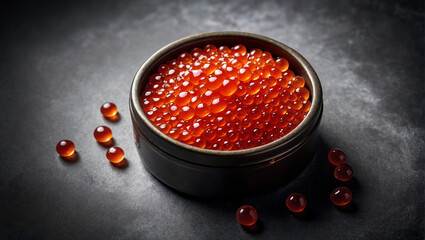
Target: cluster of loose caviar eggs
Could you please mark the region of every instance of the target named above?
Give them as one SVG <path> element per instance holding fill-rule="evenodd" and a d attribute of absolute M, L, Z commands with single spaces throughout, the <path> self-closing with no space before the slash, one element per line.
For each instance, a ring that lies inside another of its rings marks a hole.
<path fill-rule="evenodd" d="M 75 147 L 74 143 L 70 140 L 62 140 L 57 143 L 56 149 L 57 153 L 63 158 L 71 160 L 75 153 Z M 110 128 L 106 126 L 98 126 L 93 133 L 94 138 L 101 144 L 106 144 L 103 146 L 108 146 L 108 143 L 113 143 L 112 138 L 112 132 Z M 109 147 L 109 148 L 106 154 L 107 159 L 112 163 L 115 164 L 125 163 L 124 152 L 120 147 Z M 117 108 L 115 104 L 110 102 L 107 102 L 102 105 L 100 110 L 102 114 L 106 119 L 110 120 L 114 120 L 118 117 L 118 113 Z"/>
<path fill-rule="evenodd" d="M 344 182 L 350 181 L 353 176 L 353 170 L 351 166 L 346 163 L 346 155 L 343 150 L 337 149 L 332 149 L 328 154 L 328 159 L 331 164 L 335 166 L 334 173 L 334 177 L 338 180 Z M 253 206 L 249 205 L 243 205 L 237 209 L 236 214 L 236 219 L 242 226 L 247 227 L 254 225 L 258 219 L 258 214 L 256 210 Z M 288 209 L 292 212 L 296 214 L 304 212 L 306 208 L 307 204 L 307 198 L 302 193 L 294 192 L 289 195 L 286 199 L 286 205 Z M 352 199 L 352 192 L 348 187 L 342 186 L 343 187 L 338 187 L 333 190 L 330 195 L 330 199 L 333 204 L 339 207 L 341 207 L 349 205 Z"/>
<path fill-rule="evenodd" d="M 290 70 L 288 61 L 284 58 L 273 58 L 269 52 L 258 49 L 253 49 L 248 52 L 244 45 L 239 44 L 232 47 L 207 45 L 203 49 L 195 48 L 188 52 L 180 53 L 177 58 L 159 66 L 158 72 L 151 76 L 140 97 L 142 107 L 149 120 L 163 132 L 174 139 L 197 147 L 218 150 L 235 150 L 256 147 L 270 142 L 282 137 L 295 128 L 304 118 L 311 106 L 309 90 L 305 86 L 305 81 L 301 76 L 297 76 Z"/>
<path fill-rule="evenodd" d="M 328 154 L 328 159 L 331 164 L 335 166 L 334 173 L 334 177 L 338 180 L 344 182 L 350 181 L 353 176 L 353 170 L 350 165 L 346 163 L 346 156 L 345 152 L 339 149 L 332 149 Z M 351 190 L 347 187 L 338 187 L 332 191 L 330 195 L 330 198 L 333 204 L 337 206 L 344 206 L 350 203 L 352 199 L 352 194 Z"/>

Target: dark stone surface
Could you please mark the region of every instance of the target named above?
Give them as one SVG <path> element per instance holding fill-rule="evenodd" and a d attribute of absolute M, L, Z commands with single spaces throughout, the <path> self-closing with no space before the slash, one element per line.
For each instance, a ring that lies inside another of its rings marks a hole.
<path fill-rule="evenodd" d="M 424 104 L 424 2 L 352 1 L 297 1 L 144 1 L 99 1 L 86 3 L 2 1 L 0 13 L 1 26 L 0 51 L 1 156 L 0 179 L 0 239 L 11 239 L 255 239 L 424 239 Z M 323 82 L 325 106 L 317 155 L 305 171 L 288 185 L 270 193 L 241 199 L 207 200 L 196 199 L 174 192 L 153 178 L 143 167 L 133 143 L 128 101 L 130 84 L 137 69 L 151 54 L 168 43 L 191 34 L 222 30 L 247 31 L 271 37 L 296 49 L 310 61 Z M 350 184 L 354 197 L 352 208 L 344 211 L 331 205 L 329 198 L 330 191 L 341 184 L 332 179 L 326 163 L 326 155 L 330 147 L 339 147 L 345 150 L 356 177 Z M 127 168 L 116 168 L 105 160 L 105 149 L 93 140 L 92 131 L 101 123 L 112 127 L 116 144 L 126 150 Z M 252 204 L 257 208 L 261 221 L 259 230 L 252 232 L 242 229 L 235 220 L 234 212 L 241 204 Z M 305 218 L 291 215 L 284 205 L 284 198 L 293 191 L 303 192 L 308 198 L 308 214 Z M 55 145 L 62 137 L 75 141 L 79 159 L 71 164 L 57 157 Z M 120 122 L 111 123 L 102 118 L 98 109 L 104 101 L 113 101 L 118 105 L 121 116 Z"/>

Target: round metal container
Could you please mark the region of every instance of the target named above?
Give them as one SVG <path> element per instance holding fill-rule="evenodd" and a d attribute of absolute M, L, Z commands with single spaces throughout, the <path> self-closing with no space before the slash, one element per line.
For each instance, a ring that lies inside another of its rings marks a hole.
<path fill-rule="evenodd" d="M 144 63 L 135 75 L 130 92 L 130 109 L 137 149 L 144 165 L 154 176 L 167 185 L 181 192 L 202 197 L 218 197 L 234 195 L 242 195 L 256 193 L 280 186 L 299 173 L 308 163 L 313 155 L 318 136 L 318 127 L 322 112 L 322 92 L 320 82 L 315 72 L 308 62 L 297 52 L 285 45 L 272 39 L 255 34 L 239 32 L 212 32 L 190 36 L 176 41 L 159 50 Z M 305 78 L 306 86 L 310 92 L 312 106 L 306 117 L 295 129 L 285 136 L 268 144 L 249 149 L 230 151 L 221 151 L 197 148 L 180 142 L 168 136 L 155 127 L 149 120 L 142 109 L 139 98 L 141 92 L 148 81 L 150 76 L 156 72 L 159 65 L 177 57 L 180 52 L 189 51 L 196 47 L 202 48 L 207 44 L 213 44 L 217 46 L 225 45 L 230 47 L 237 44 L 244 44 L 247 49 L 257 48 L 271 52 L 274 58 L 278 56 L 286 58 L 290 64 L 290 69 Z"/>

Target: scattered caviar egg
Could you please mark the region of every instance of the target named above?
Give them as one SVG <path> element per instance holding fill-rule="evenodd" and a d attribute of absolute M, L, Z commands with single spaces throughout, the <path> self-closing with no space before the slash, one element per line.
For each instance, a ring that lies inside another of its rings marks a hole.
<path fill-rule="evenodd" d="M 56 146 L 56 150 L 58 154 L 62 157 L 69 157 L 73 155 L 75 151 L 75 146 L 73 142 L 69 140 L 60 140 Z"/>
<path fill-rule="evenodd" d="M 102 105 L 100 110 L 101 110 L 102 115 L 108 118 L 111 118 L 117 115 L 117 107 L 114 103 L 110 102 L 107 102 Z"/>
<path fill-rule="evenodd" d="M 334 173 L 335 178 L 341 181 L 348 181 L 352 179 L 353 175 L 353 171 L 352 167 L 348 164 L 344 163 L 342 163 L 335 168 Z"/>
<path fill-rule="evenodd" d="M 286 200 L 286 205 L 288 209 L 292 212 L 299 213 L 297 212 L 302 212 L 305 208 L 307 204 L 307 200 L 305 196 L 303 194 L 299 193 L 293 193 L 289 195 Z"/>
<path fill-rule="evenodd" d="M 248 49 L 242 44 L 237 44 L 233 46 L 216 46 L 211 44 L 194 48 L 190 51 L 178 53 L 176 59 L 161 63 L 156 73 L 152 74 L 140 95 L 141 107 L 150 121 L 160 130 L 172 138 L 197 147 L 225 151 L 229 151 L 250 148 L 266 144 L 284 136 L 295 128 L 303 120 L 310 110 L 311 102 L 309 89 L 305 79 L 292 71 L 287 60 L 280 56 L 274 56 L 269 52 L 257 48 Z"/>
<path fill-rule="evenodd" d="M 106 154 L 107 159 L 112 163 L 117 163 L 121 162 L 124 158 L 124 151 L 119 147 L 113 147 L 109 148 Z"/>
<path fill-rule="evenodd" d="M 342 206 L 346 205 L 351 202 L 352 198 L 352 193 L 349 188 L 345 187 L 338 187 L 332 191 L 330 195 L 330 199 L 334 205 L 338 206 Z"/>
<path fill-rule="evenodd" d="M 346 156 L 345 152 L 339 149 L 332 149 L 328 154 L 328 159 L 330 163 L 336 166 L 338 166 L 338 165 L 346 162 Z"/>
<path fill-rule="evenodd" d="M 250 226 L 254 225 L 257 221 L 258 219 L 258 215 L 256 209 L 252 206 L 248 205 L 244 205 L 240 207 L 239 207 L 236 212 L 236 218 L 240 225 L 245 226 Z"/>
<path fill-rule="evenodd" d="M 99 142 L 104 143 L 109 141 L 112 137 L 112 132 L 110 128 L 105 126 L 100 126 L 95 129 L 93 134 L 95 139 Z"/>

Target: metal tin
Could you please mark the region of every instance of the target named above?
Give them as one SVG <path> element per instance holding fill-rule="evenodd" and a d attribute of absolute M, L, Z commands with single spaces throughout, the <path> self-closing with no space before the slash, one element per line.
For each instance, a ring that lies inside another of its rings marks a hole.
<path fill-rule="evenodd" d="M 308 163 L 313 155 L 318 136 L 318 127 L 321 118 L 323 105 L 321 85 L 317 75 L 311 66 L 299 53 L 278 41 L 259 35 L 241 32 L 212 32 L 190 36 L 176 41 L 159 50 L 142 65 L 134 77 L 130 93 L 130 109 L 133 125 L 137 149 L 144 165 L 154 176 L 167 185 L 181 192 L 202 197 L 214 197 L 258 193 L 284 184 L 290 179 L 299 173 Z M 292 131 L 285 136 L 268 144 L 249 149 L 230 151 L 221 151 L 199 148 L 182 143 L 164 134 L 150 122 L 141 107 L 139 97 L 150 76 L 155 73 L 160 64 L 176 58 L 178 54 L 184 51 L 190 52 L 195 47 L 203 47 L 207 44 L 213 44 L 217 46 L 225 45 L 230 47 L 237 44 L 244 44 L 248 49 L 257 48 L 271 52 L 274 57 L 279 56 L 284 57 L 289 61 L 291 69 L 298 75 L 303 76 L 306 81 L 306 86 L 310 91 L 312 106 L 304 120 Z"/>

